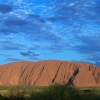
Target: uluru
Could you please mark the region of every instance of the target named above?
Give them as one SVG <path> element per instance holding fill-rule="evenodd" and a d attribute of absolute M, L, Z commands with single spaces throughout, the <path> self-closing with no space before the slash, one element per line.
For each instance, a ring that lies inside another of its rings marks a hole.
<path fill-rule="evenodd" d="M 58 60 L 43 60 L 45 61 L 34 62 L 24 61 L 20 62 L 16 62 L 3 65 L 0 65 L 0 85 L 8 85 L 6 86 L 13 85 L 22 85 L 39 86 L 47 86 L 53 84 L 59 83 L 60 84 L 65 84 L 74 86 L 79 87 L 97 86 L 100 86 L 100 69 L 99 67 L 92 64 L 77 62 L 62 61 Z"/>

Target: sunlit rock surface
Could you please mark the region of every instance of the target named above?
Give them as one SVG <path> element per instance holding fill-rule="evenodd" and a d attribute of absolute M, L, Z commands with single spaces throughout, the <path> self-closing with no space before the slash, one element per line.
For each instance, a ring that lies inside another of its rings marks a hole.
<path fill-rule="evenodd" d="M 62 61 L 56 60 L 45 60 L 47 61 L 33 62 L 24 61 L 22 62 L 18 62 L 2 65 L 0 67 L 0 85 L 23 85 L 40 86 L 47 86 L 51 84 L 59 83 L 62 84 L 66 84 L 75 86 L 79 87 L 92 86 L 100 86 L 100 68 L 94 65 L 90 64 L 75 62 Z"/>

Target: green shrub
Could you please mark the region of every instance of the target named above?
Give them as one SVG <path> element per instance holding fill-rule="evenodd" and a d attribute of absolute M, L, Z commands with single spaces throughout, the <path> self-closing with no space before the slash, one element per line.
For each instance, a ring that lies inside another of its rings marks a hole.
<path fill-rule="evenodd" d="M 71 87 L 64 85 L 52 85 L 48 87 L 42 90 L 43 91 L 35 92 L 31 93 L 31 98 L 34 100 L 79 100 L 80 98 L 79 93 L 78 95 L 78 90 L 73 87 Z"/>
<path fill-rule="evenodd" d="M 26 89 L 22 86 L 16 86 L 12 87 L 11 89 L 9 89 L 7 94 L 10 100 L 24 100 L 25 99 Z"/>

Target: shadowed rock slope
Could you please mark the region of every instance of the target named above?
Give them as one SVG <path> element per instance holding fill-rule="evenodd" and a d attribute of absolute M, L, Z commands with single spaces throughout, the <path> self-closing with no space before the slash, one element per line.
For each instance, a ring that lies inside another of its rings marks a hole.
<path fill-rule="evenodd" d="M 25 61 L 21 62 L 17 62 L 3 65 L 0 66 L 0 85 L 22 85 L 41 86 L 45 86 L 56 83 L 65 83 L 71 85 L 80 87 L 87 86 L 100 86 L 100 68 L 94 65 L 82 63 L 74 62 L 61 61 L 55 60 L 46 60 L 48 61 L 32 62 Z"/>

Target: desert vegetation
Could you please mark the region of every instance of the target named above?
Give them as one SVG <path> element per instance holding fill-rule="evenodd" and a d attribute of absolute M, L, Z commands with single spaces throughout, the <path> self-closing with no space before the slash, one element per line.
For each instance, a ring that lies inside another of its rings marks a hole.
<path fill-rule="evenodd" d="M 20 86 L 22 85 L 18 86 L 0 86 L 0 100 L 89 100 L 87 99 L 92 100 L 100 100 L 100 87 L 92 87 L 82 88 L 78 88 L 71 86 L 63 85 L 55 84 L 57 85 L 52 85 L 43 87 L 43 86 L 41 87 L 37 86 L 39 87 L 34 86 L 36 87 L 32 86 Z"/>

